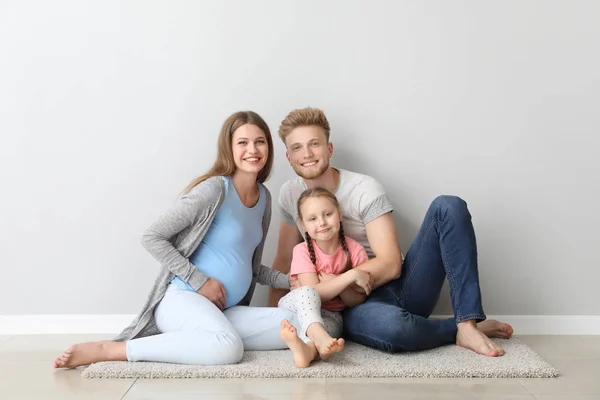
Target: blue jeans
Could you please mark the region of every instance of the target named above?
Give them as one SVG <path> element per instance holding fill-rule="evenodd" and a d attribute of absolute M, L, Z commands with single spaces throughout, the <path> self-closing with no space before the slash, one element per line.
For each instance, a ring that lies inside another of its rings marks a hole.
<path fill-rule="evenodd" d="M 344 335 L 350 340 L 382 350 L 392 352 L 422 350 L 456 342 L 457 323 L 469 320 L 483 321 L 486 317 L 483 311 L 478 274 L 476 240 L 470 214 L 464 201 L 456 196 L 440 196 L 433 201 L 427 212 L 423 223 L 404 260 L 401 277 L 374 290 L 364 303 L 344 312 Z M 452 303 L 455 318 L 444 320 L 428 319 L 437 303 L 445 278 L 448 278 Z"/>

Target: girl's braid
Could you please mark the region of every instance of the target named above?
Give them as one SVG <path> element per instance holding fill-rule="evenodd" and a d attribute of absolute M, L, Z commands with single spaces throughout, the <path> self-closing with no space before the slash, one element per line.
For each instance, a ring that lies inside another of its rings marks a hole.
<path fill-rule="evenodd" d="M 311 261 L 316 267 L 316 257 L 313 246 L 312 241 L 312 239 L 308 232 L 305 232 L 306 240 L 307 245 Z"/>
<path fill-rule="evenodd" d="M 345 272 L 353 268 L 349 250 L 345 238 L 342 221 L 340 221 L 339 237 L 341 242 L 342 248 L 347 256 L 347 260 L 344 272 Z"/>

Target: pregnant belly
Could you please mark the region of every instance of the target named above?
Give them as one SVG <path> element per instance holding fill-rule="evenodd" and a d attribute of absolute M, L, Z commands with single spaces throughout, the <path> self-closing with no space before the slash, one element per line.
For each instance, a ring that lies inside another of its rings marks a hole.
<path fill-rule="evenodd" d="M 232 307 L 238 304 L 244 297 L 248 291 L 252 280 L 252 271 L 250 266 L 236 266 L 234 267 L 224 267 L 208 273 L 211 277 L 219 281 L 224 287 L 226 291 L 226 308 Z"/>

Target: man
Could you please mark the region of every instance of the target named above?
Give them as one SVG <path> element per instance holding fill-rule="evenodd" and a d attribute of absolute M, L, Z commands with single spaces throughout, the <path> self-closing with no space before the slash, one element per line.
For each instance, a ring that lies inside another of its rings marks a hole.
<path fill-rule="evenodd" d="M 493 320 L 487 321 L 482 309 L 478 275 L 476 242 L 470 214 L 464 201 L 455 196 L 440 196 L 431 204 L 424 221 L 404 260 L 398 243 L 392 214 L 393 208 L 382 186 L 372 177 L 330 167 L 329 160 L 333 154 L 333 144 L 329 141 L 330 127 L 323 111 L 315 108 L 306 108 L 291 111 L 279 127 L 279 134 L 286 147 L 286 158 L 299 177 L 283 184 L 279 197 L 281 216 L 278 250 L 273 267 L 285 273 L 289 272 L 293 247 L 303 240 L 297 215 L 297 199 L 306 188 L 323 187 L 335 194 L 341 204 L 345 234 L 363 245 L 371 259 L 357 268 L 370 272 L 374 290 L 364 303 L 344 311 L 344 332 L 347 339 L 389 352 L 421 350 L 453 343 L 488 356 L 501 356 L 505 352 L 488 337 L 510 338 L 513 331 L 510 325 Z M 445 277 L 449 280 L 455 318 L 444 320 L 428 320 L 437 302 Z M 271 289 L 268 305 L 275 306 L 286 291 Z"/>

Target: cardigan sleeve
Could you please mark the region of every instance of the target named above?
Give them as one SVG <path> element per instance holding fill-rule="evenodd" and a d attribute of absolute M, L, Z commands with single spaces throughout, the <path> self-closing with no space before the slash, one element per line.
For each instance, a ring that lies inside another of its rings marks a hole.
<path fill-rule="evenodd" d="M 276 289 L 290 289 L 289 279 L 288 275 L 274 269 L 261 264 L 259 268 L 258 279 L 258 283 L 269 286 Z"/>
<path fill-rule="evenodd" d="M 257 275 L 257 282 L 261 284 L 280 289 L 290 289 L 288 275 L 274 269 L 261 264 L 263 251 L 271 219 L 271 194 L 265 186 L 265 192 L 267 196 L 267 202 L 263 219 L 263 235 L 262 240 L 255 251 L 253 262 L 254 270 Z"/>
<path fill-rule="evenodd" d="M 176 249 L 173 242 L 177 235 L 185 229 L 194 224 L 196 220 L 204 221 L 208 219 L 212 209 L 217 205 L 223 190 L 218 177 L 206 180 L 178 199 L 170 209 L 154 221 L 142 236 L 141 243 L 150 254 L 172 273 L 191 285 L 196 292 L 210 277 L 203 273 Z"/>

